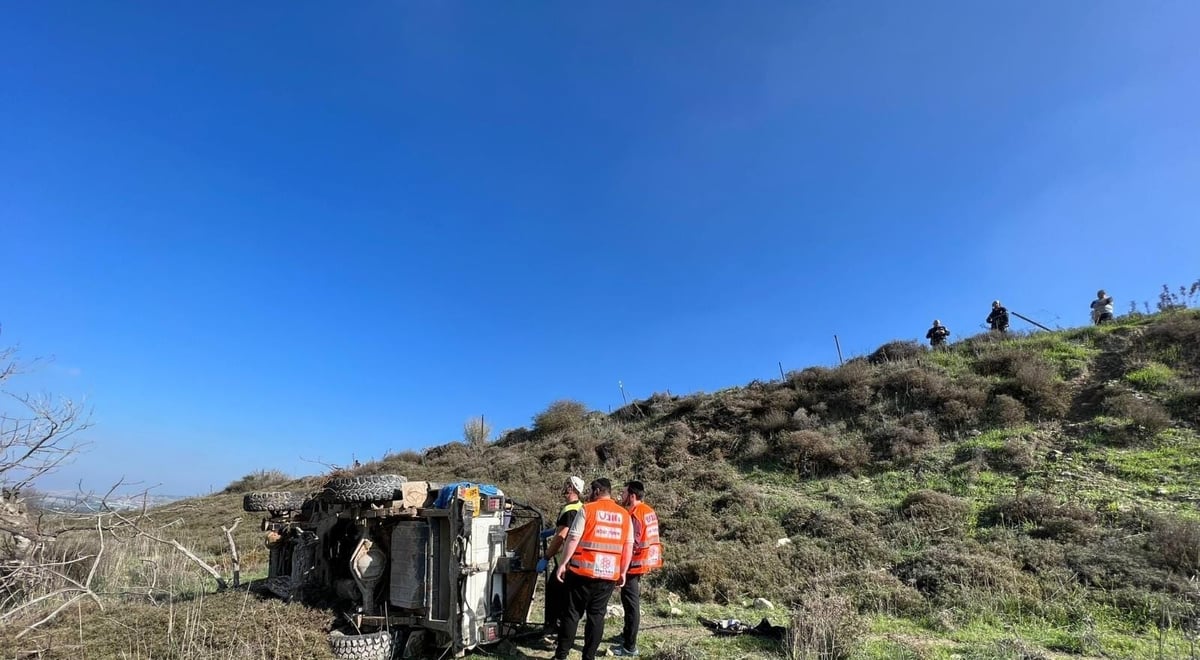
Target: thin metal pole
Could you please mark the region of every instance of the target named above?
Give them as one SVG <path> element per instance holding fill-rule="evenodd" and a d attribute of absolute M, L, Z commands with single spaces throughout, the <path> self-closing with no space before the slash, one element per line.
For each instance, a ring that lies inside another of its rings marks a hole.
<path fill-rule="evenodd" d="M 1034 325 L 1046 331 L 1053 332 L 1053 330 L 1033 320 L 1014 311 L 1009 310 L 1013 315 Z"/>
<path fill-rule="evenodd" d="M 844 364 L 842 353 L 840 346 L 840 342 L 838 336 L 835 334 L 834 336 L 835 344 L 837 351 L 839 361 L 839 365 Z"/>
<path fill-rule="evenodd" d="M 786 378 L 782 365 L 781 361 L 778 362 L 778 363 L 780 375 L 782 380 L 786 380 Z"/>

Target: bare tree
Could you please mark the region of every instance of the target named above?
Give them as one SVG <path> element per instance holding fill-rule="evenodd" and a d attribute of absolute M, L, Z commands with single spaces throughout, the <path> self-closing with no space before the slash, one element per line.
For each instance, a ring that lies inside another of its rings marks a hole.
<path fill-rule="evenodd" d="M 35 395 L 11 390 L 10 385 L 14 377 L 24 372 L 30 365 L 19 362 L 17 348 L 0 348 L 0 531 L 12 535 L 16 552 L 27 551 L 41 535 L 25 508 L 21 492 L 38 479 L 52 472 L 76 456 L 84 444 L 77 439 L 77 434 L 91 426 L 88 412 L 72 400 L 48 395 Z"/>
<path fill-rule="evenodd" d="M 469 446 L 477 448 L 487 445 L 492 432 L 492 428 L 481 415 L 480 417 L 467 420 L 464 424 L 463 434 L 464 440 Z"/>

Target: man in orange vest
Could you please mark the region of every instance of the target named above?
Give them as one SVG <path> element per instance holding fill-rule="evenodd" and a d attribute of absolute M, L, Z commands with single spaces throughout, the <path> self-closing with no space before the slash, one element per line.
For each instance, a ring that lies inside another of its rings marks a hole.
<path fill-rule="evenodd" d="M 662 566 L 662 549 L 659 537 L 659 524 L 656 512 L 644 502 L 645 494 L 644 484 L 636 479 L 626 483 L 619 501 L 630 513 L 634 537 L 633 554 L 628 572 L 621 588 L 621 601 L 624 612 L 624 624 L 621 645 L 610 648 L 614 656 L 638 656 L 637 639 L 640 623 L 640 580 L 642 576 Z"/>
<path fill-rule="evenodd" d="M 602 637 L 607 604 L 614 588 L 623 584 L 632 559 L 634 538 L 630 514 L 611 498 L 611 481 L 600 477 L 591 483 L 587 502 L 572 523 L 563 553 L 566 560 L 556 571 L 556 578 L 565 584 L 567 592 L 567 610 L 562 617 L 554 659 L 566 660 L 574 643 L 580 617 L 587 614 L 582 660 L 594 660 Z"/>

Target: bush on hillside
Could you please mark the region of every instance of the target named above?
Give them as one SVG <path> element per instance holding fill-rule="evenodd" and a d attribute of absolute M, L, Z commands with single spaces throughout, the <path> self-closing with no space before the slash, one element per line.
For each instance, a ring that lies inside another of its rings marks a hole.
<path fill-rule="evenodd" d="M 1143 338 L 1144 342 L 1161 354 L 1170 355 L 1174 353 L 1179 355 L 1183 362 L 1194 371 L 1200 370 L 1200 314 L 1191 312 L 1170 315 L 1147 327 Z"/>
<path fill-rule="evenodd" d="M 834 437 L 818 431 L 808 430 L 788 432 L 780 436 L 774 441 L 775 453 L 779 460 L 793 469 L 801 476 L 812 477 L 846 472 L 853 473 L 870 463 L 870 453 L 866 444 L 855 435 Z"/>
<path fill-rule="evenodd" d="M 836 592 L 849 598 L 853 603 L 857 611 L 864 613 L 878 613 L 898 617 L 919 617 L 929 612 L 929 604 L 919 591 L 905 584 L 894 575 L 885 570 L 873 570 L 847 572 L 836 580 L 834 585 Z"/>
<path fill-rule="evenodd" d="M 992 425 L 1002 428 L 1021 425 L 1026 421 L 1026 408 L 1020 401 L 1007 394 L 996 394 L 988 404 L 987 413 L 987 419 Z"/>
<path fill-rule="evenodd" d="M 1068 410 L 1070 402 L 1069 393 L 1065 383 L 1061 380 L 1055 368 L 1040 358 L 1032 357 L 1017 364 L 1012 380 L 1021 399 L 1030 409 L 1041 417 L 1050 419 L 1062 417 Z"/>
<path fill-rule="evenodd" d="M 1008 560 L 967 544 L 960 545 L 942 544 L 930 548 L 894 567 L 893 572 L 899 578 L 939 604 L 964 607 L 977 606 L 1000 599 L 1034 595 L 1037 590 L 1036 582 Z"/>
<path fill-rule="evenodd" d="M 950 386 L 949 380 L 940 372 L 933 369 L 917 367 L 909 367 L 899 369 L 882 367 L 876 381 L 878 398 L 891 405 L 901 413 L 918 410 L 935 410 L 945 397 Z"/>
<path fill-rule="evenodd" d="M 788 413 L 778 409 L 769 409 L 754 420 L 754 427 L 763 434 L 769 435 L 788 428 L 791 422 L 791 417 Z"/>
<path fill-rule="evenodd" d="M 912 460 L 921 449 L 937 444 L 938 434 L 928 427 L 918 425 L 914 427 L 904 423 L 887 423 L 870 432 L 867 438 L 871 446 L 874 455 L 882 459 L 906 461 Z"/>
<path fill-rule="evenodd" d="M 1146 547 L 1156 563 L 1187 576 L 1192 576 L 1200 572 L 1200 522 L 1164 514 L 1154 518 Z"/>
<path fill-rule="evenodd" d="M 912 359 L 923 355 L 929 351 L 924 345 L 912 340 L 898 340 L 885 343 L 867 357 L 867 361 L 871 364 L 879 364 Z"/>
<path fill-rule="evenodd" d="M 844 660 L 851 657 L 867 627 L 850 600 L 842 596 L 827 595 L 807 598 L 797 605 L 791 616 L 786 636 L 785 655 L 790 660 Z"/>
<path fill-rule="evenodd" d="M 963 527 L 967 521 L 971 512 L 970 502 L 951 495 L 926 489 L 913 492 L 906 496 L 899 506 L 898 511 L 903 517 L 922 523 L 925 527 L 957 529 Z"/>
<path fill-rule="evenodd" d="M 533 429 L 535 433 L 543 436 L 572 429 L 581 425 L 587 412 L 586 406 L 578 401 L 568 400 L 560 400 L 553 403 L 545 410 L 533 418 Z"/>
<path fill-rule="evenodd" d="M 1200 423 L 1200 388 L 1190 388 L 1179 390 L 1171 395 L 1166 402 L 1166 406 L 1173 416 L 1179 419 L 1188 421 L 1194 424 Z"/>
<path fill-rule="evenodd" d="M 237 494 L 255 491 L 270 490 L 293 479 L 282 471 L 262 469 L 250 473 L 232 482 L 223 489 L 222 493 L 233 493 Z"/>
<path fill-rule="evenodd" d="M 984 526 L 1002 525 L 1011 526 L 1033 525 L 1040 526 L 1048 521 L 1065 518 L 1089 524 L 1095 523 L 1096 515 L 1093 511 L 1072 504 L 1064 503 L 1045 493 L 1031 493 L 1026 495 L 1000 498 L 997 502 L 981 511 L 979 515 L 979 525 Z"/>
<path fill-rule="evenodd" d="M 1026 474 L 1040 463 L 1036 444 L 1022 437 L 1006 438 L 998 447 L 991 446 L 963 445 L 956 450 L 955 459 L 957 463 L 975 462 L 981 470 L 985 466 L 996 471 L 1019 475 Z"/>
<path fill-rule="evenodd" d="M 1103 402 L 1103 407 L 1106 412 L 1115 416 L 1130 420 L 1128 440 L 1148 440 L 1170 426 L 1171 419 L 1168 413 L 1157 403 L 1147 398 L 1137 396 L 1129 392 L 1113 392 L 1106 396 Z"/>
<path fill-rule="evenodd" d="M 801 394 L 799 403 L 811 411 L 825 413 L 837 418 L 852 419 L 866 411 L 871 402 L 873 368 L 864 360 L 853 360 L 835 369 L 828 369 L 820 367 L 810 367 L 794 375 L 790 382 Z"/>

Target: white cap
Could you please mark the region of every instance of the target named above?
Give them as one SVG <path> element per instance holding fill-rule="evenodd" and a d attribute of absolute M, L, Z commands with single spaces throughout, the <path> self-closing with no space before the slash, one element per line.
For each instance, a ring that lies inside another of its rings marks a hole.
<path fill-rule="evenodd" d="M 570 476 L 563 485 L 565 486 L 569 486 L 574 489 L 577 494 L 582 494 L 584 490 L 584 481 L 580 477 L 574 476 Z"/>

